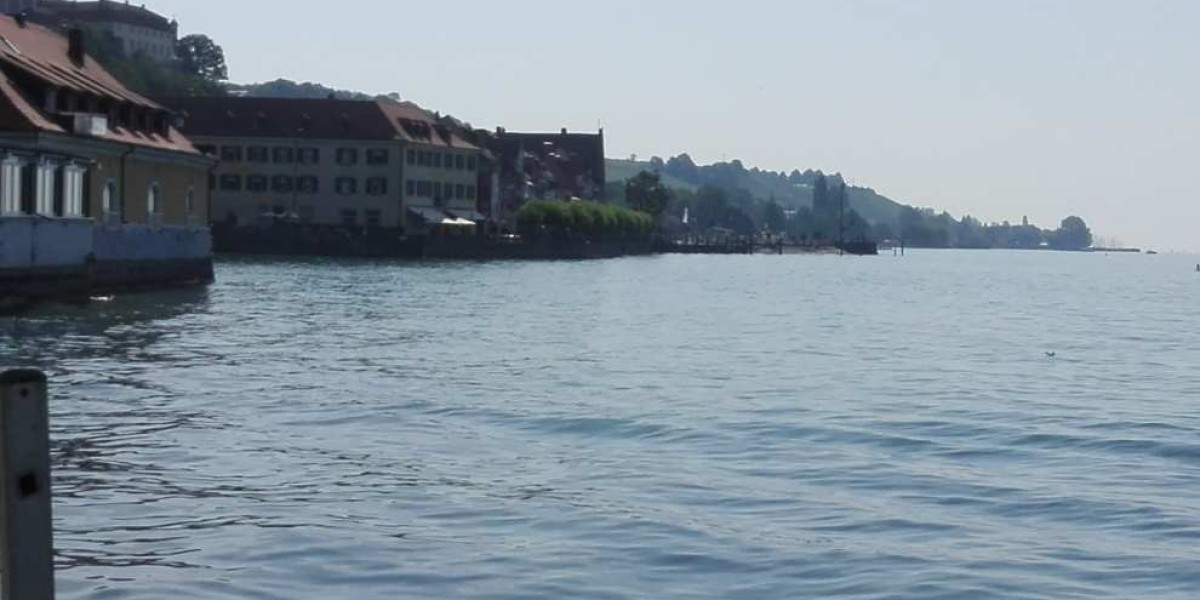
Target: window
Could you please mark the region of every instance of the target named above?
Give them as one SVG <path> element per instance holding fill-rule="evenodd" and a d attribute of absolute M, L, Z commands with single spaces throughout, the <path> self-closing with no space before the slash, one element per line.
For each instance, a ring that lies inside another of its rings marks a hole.
<path fill-rule="evenodd" d="M 78 217 L 83 216 L 84 174 L 86 170 L 75 165 L 67 165 L 63 171 L 63 216 L 70 217 Z"/>
<path fill-rule="evenodd" d="M 467 198 L 472 200 L 477 199 L 476 192 L 476 187 L 473 185 L 467 185 L 466 190 Z"/>
<path fill-rule="evenodd" d="M 411 196 L 416 195 L 416 182 L 410 179 L 406 181 L 406 195 Z"/>
<path fill-rule="evenodd" d="M 246 189 L 251 192 L 264 192 L 267 190 L 268 182 L 266 175 L 255 175 L 249 175 L 246 179 Z"/>
<path fill-rule="evenodd" d="M 336 192 L 343 195 L 351 195 L 357 193 L 357 179 L 350 177 L 338 177 L 335 184 Z"/>
<path fill-rule="evenodd" d="M 432 186 L 431 182 L 427 181 L 417 181 L 417 196 L 426 197 L 430 197 L 432 193 Z"/>
<path fill-rule="evenodd" d="M 406 153 L 406 160 L 407 164 L 411 166 L 416 164 L 416 151 L 409 149 Z"/>
<path fill-rule="evenodd" d="M 436 168 L 442 168 L 442 153 L 432 153 L 432 166 Z"/>
<path fill-rule="evenodd" d="M 451 154 L 446 154 L 444 157 L 444 168 L 449 170 L 454 168 L 454 163 L 455 155 Z"/>
<path fill-rule="evenodd" d="M 365 215 L 366 225 L 369 227 L 380 227 L 382 223 L 381 212 L 382 211 L 370 209 L 365 211 Z"/>
<path fill-rule="evenodd" d="M 247 149 L 246 156 L 248 162 L 255 163 L 264 163 L 268 162 L 268 148 L 259 146 L 252 146 Z"/>
<path fill-rule="evenodd" d="M 455 192 L 454 197 L 457 199 L 465 199 L 466 195 L 465 184 L 457 184 L 455 187 Z"/>
<path fill-rule="evenodd" d="M 308 194 L 314 194 L 318 192 L 319 188 L 319 181 L 317 177 L 313 176 L 301 176 L 297 178 L 296 185 L 297 191 Z"/>
<path fill-rule="evenodd" d="M 352 227 L 357 225 L 357 210 L 353 209 L 344 209 L 340 211 L 341 219 L 342 226 Z"/>
<path fill-rule="evenodd" d="M 0 165 L 0 214 L 16 214 L 21 212 L 21 177 L 21 164 L 18 159 L 10 157 L 5 159 Z"/>
<path fill-rule="evenodd" d="M 474 171 L 476 168 L 476 156 L 468 156 L 466 160 L 467 170 Z"/>
<path fill-rule="evenodd" d="M 271 187 L 273 192 L 278 193 L 291 193 L 294 188 L 294 181 L 290 176 L 284 175 L 277 175 L 272 178 Z"/>
<path fill-rule="evenodd" d="M 369 149 L 366 153 L 366 160 L 368 165 L 373 165 L 377 166 L 382 165 L 387 165 L 389 162 L 389 152 L 385 149 Z"/>
<path fill-rule="evenodd" d="M 219 182 L 219 186 L 222 191 L 227 191 L 234 192 L 241 191 L 242 187 L 242 176 L 235 174 L 221 174 Z"/>
<path fill-rule="evenodd" d="M 297 162 L 306 165 L 315 165 L 320 163 L 320 153 L 318 148 L 307 147 L 309 148 L 299 148 L 297 155 Z"/>
<path fill-rule="evenodd" d="M 295 162 L 295 152 L 293 148 L 285 147 L 275 147 L 273 150 L 273 162 L 281 164 L 290 164 Z"/>
<path fill-rule="evenodd" d="M 160 185 L 157 182 L 150 184 L 147 195 L 147 213 L 149 217 L 148 222 L 155 223 L 161 218 L 163 206 L 162 205 L 162 194 Z"/>
<path fill-rule="evenodd" d="M 36 174 L 36 186 L 35 190 L 36 204 L 35 213 L 46 216 L 53 216 L 55 213 L 54 209 L 55 189 L 55 175 L 56 169 L 53 165 L 47 164 L 42 164 L 37 167 Z"/>
<path fill-rule="evenodd" d="M 465 170 L 465 162 L 466 156 L 459 154 L 461 155 L 456 155 L 454 159 L 455 163 L 455 168 L 458 170 Z"/>
<path fill-rule="evenodd" d="M 418 152 L 417 158 L 418 166 L 429 166 L 430 162 L 429 153 L 425 152 Z"/>
<path fill-rule="evenodd" d="M 101 204 L 101 212 L 103 217 L 108 218 L 112 218 L 119 215 L 120 211 L 120 207 L 117 201 L 117 186 L 115 181 L 110 179 L 106 183 L 102 191 Z"/>
<path fill-rule="evenodd" d="M 227 162 L 240 162 L 242 159 L 242 148 L 239 146 L 222 146 L 220 152 L 220 160 Z"/>
<path fill-rule="evenodd" d="M 337 159 L 337 164 L 342 165 L 355 165 L 358 161 L 358 150 L 353 148 L 339 148 L 336 153 Z"/>
<path fill-rule="evenodd" d="M 443 184 L 440 182 L 434 182 L 432 189 L 432 194 L 434 198 L 443 198 Z"/>
<path fill-rule="evenodd" d="M 373 177 L 368 179 L 366 188 L 367 194 L 377 196 L 387 194 L 387 178 L 383 177 Z"/>
<path fill-rule="evenodd" d="M 218 149 L 215 145 L 209 144 L 196 144 L 195 146 L 198 151 L 203 154 L 210 155 L 214 156 L 218 154 Z"/>
<path fill-rule="evenodd" d="M 189 187 L 185 197 L 185 208 L 190 222 L 194 217 L 195 209 L 195 195 L 193 187 Z"/>

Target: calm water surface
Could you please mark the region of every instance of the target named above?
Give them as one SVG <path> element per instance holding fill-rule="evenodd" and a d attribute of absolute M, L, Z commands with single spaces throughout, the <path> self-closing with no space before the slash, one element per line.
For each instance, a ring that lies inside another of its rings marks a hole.
<path fill-rule="evenodd" d="M 208 291 L 148 295 L 0 320 L 0 364 L 37 366 L 51 373 L 59 590 L 61 598 L 802 598 L 983 598 L 1190 599 L 1200 598 L 1200 280 L 1193 257 L 927 251 L 900 258 L 674 256 L 589 262 L 413 265 L 359 262 L 222 262 Z"/>

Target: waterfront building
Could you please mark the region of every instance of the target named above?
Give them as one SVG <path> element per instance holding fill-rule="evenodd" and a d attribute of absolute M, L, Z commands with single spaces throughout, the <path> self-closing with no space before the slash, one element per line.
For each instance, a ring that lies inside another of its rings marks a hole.
<path fill-rule="evenodd" d="M 211 279 L 211 245 L 207 222 L 208 171 L 214 163 L 173 127 L 173 115 L 161 106 L 128 90 L 85 52 L 83 33 L 74 29 L 65 37 L 21 17 L 0 16 L 0 279 L 59 273 L 90 285 L 161 283 Z"/>
<path fill-rule="evenodd" d="M 31 12 L 38 8 L 38 0 L 0 0 L 0 14 L 9 15 L 16 15 L 25 12 Z"/>
<path fill-rule="evenodd" d="M 170 63 L 176 59 L 176 46 L 178 39 L 178 23 L 147 9 L 142 5 L 133 5 L 126 1 L 106 0 L 76 2 L 61 0 L 42 0 L 37 7 L 40 19 L 68 28 L 79 27 L 95 28 L 112 35 L 120 44 L 124 55 L 129 58 L 139 55 L 143 55 L 158 63 Z"/>
<path fill-rule="evenodd" d="M 532 200 L 562 200 L 577 198 L 586 200 L 603 201 L 606 181 L 604 139 L 603 129 L 596 133 L 574 133 L 564 129 L 557 133 L 529 133 L 511 132 L 498 127 L 494 134 L 482 134 L 488 148 L 494 157 L 498 188 L 496 192 L 498 209 L 503 215 L 511 215 L 526 202 Z"/>
<path fill-rule="evenodd" d="M 397 230 L 420 235 L 442 227 L 471 227 L 487 218 L 479 211 L 478 176 L 482 150 L 414 104 L 382 101 L 240 97 L 205 97 L 166 101 L 183 117 L 183 131 L 220 160 L 216 170 L 212 212 L 213 223 L 247 225 L 283 221 L 319 226 Z"/>

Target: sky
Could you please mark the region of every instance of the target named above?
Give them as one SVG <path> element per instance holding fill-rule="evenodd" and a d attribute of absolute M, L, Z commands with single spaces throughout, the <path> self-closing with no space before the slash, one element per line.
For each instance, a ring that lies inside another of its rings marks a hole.
<path fill-rule="evenodd" d="M 569 2 L 550 0 L 415 2 L 340 0 L 336 3 L 227 0 L 146 0 L 147 7 L 179 20 L 181 34 L 206 33 L 225 49 L 232 81 L 251 82 L 285 78 L 374 93 L 394 92 L 431 110 L 451 114 L 478 127 L 541 131 L 604 129 L 609 157 L 690 155 L 700 164 L 728 159 L 769 170 L 822 169 L 899 201 L 990 221 L 1020 221 L 1023 216 L 1044 227 L 1055 227 L 1066 215 L 1081 215 L 1099 236 L 1163 251 L 1200 249 L 1200 2 L 1193 0 L 843 0 L 641 1 Z"/>

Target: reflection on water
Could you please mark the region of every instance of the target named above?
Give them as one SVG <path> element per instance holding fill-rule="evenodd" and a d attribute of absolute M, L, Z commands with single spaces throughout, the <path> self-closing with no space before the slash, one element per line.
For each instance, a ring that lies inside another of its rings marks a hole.
<path fill-rule="evenodd" d="M 824 257 L 664 257 L 591 262 L 415 265 L 366 261 L 224 262 L 212 288 L 119 297 L 83 307 L 59 306 L 0 321 L 0 363 L 39 367 L 51 375 L 58 590 L 63 598 L 644 597 L 662 589 L 680 597 L 1196 598 L 1200 593 L 1200 422 L 1190 400 L 1200 396 L 1200 331 L 1191 326 L 1195 261 L 1033 253 L 916 252 L 903 260 Z"/>

